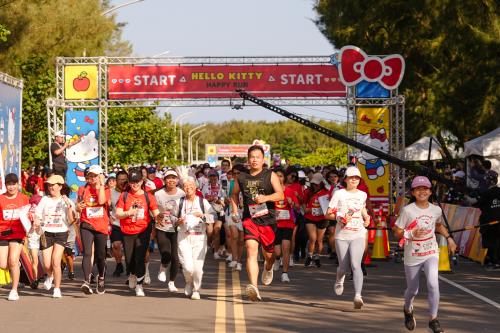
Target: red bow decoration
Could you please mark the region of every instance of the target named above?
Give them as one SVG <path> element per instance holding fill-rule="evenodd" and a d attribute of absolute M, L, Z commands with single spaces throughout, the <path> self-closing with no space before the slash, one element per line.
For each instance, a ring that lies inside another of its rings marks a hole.
<path fill-rule="evenodd" d="M 87 116 L 85 116 L 84 121 L 90 124 L 94 124 L 94 120 Z"/>
<path fill-rule="evenodd" d="M 401 82 L 404 74 L 405 64 L 403 57 L 397 54 L 390 55 L 383 58 L 375 56 L 369 56 L 357 47 L 349 45 L 341 48 L 339 55 L 340 62 L 339 71 L 340 81 L 347 86 L 353 86 L 362 81 L 373 82 L 377 82 L 385 88 L 391 90 L 397 88 Z"/>
<path fill-rule="evenodd" d="M 370 134 L 370 138 L 373 139 L 377 139 L 382 142 L 386 141 L 387 137 L 385 130 L 384 130 L 380 132 L 375 129 L 371 129 Z"/>

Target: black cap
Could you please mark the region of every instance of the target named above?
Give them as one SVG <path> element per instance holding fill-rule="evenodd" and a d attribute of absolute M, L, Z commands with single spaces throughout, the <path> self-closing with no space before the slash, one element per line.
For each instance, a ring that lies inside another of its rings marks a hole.
<path fill-rule="evenodd" d="M 133 170 L 131 171 L 130 172 L 128 177 L 129 181 L 130 182 L 135 183 L 141 181 L 143 177 L 142 176 L 142 172 L 139 170 Z"/>
<path fill-rule="evenodd" d="M 19 182 L 18 176 L 17 175 L 13 173 L 10 173 L 5 176 L 5 184 L 15 184 Z"/>

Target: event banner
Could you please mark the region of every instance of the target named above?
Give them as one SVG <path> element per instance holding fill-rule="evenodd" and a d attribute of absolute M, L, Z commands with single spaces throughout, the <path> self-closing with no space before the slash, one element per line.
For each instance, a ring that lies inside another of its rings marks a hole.
<path fill-rule="evenodd" d="M 389 152 L 389 142 L 388 132 L 390 127 L 389 120 L 389 109 L 385 108 L 357 108 L 356 112 L 357 122 L 357 141 L 370 146 L 386 153 Z M 358 156 L 357 165 L 361 172 L 363 177 L 366 181 L 371 197 L 383 197 L 388 198 L 389 192 L 389 167 L 388 162 L 366 152 L 361 151 Z"/>
<path fill-rule="evenodd" d="M 2 181 L 1 188 L 4 187 L 3 182 L 4 176 L 9 173 L 14 173 L 20 177 L 21 153 L 21 114 L 22 92 L 21 88 L 12 86 L 4 82 L 0 82 L 0 148 L 1 153 L 0 174 Z"/>
<path fill-rule="evenodd" d="M 205 151 L 206 159 L 211 166 L 215 166 L 218 160 L 222 158 L 231 158 L 236 157 L 245 158 L 247 157 L 248 149 L 253 145 L 247 144 L 205 144 Z M 266 164 L 270 165 L 271 159 L 271 145 L 263 143 L 262 146 L 264 150 Z M 257 140 L 253 141 L 256 142 Z"/>
<path fill-rule="evenodd" d="M 133 99 L 156 98 L 170 99 L 187 98 L 238 98 L 237 89 L 242 89 L 259 97 L 346 97 L 346 87 L 340 82 L 337 67 L 327 64 L 318 65 L 226 65 L 182 66 L 162 65 L 154 66 L 112 65 L 108 66 L 108 99 Z"/>
<path fill-rule="evenodd" d="M 66 149 L 66 157 L 68 165 L 67 177 L 67 183 L 71 190 L 71 197 L 76 199 L 76 194 L 78 187 L 85 184 L 84 170 L 91 165 L 99 163 L 99 126 L 98 111 L 94 110 L 66 110 L 65 116 L 66 141 L 77 141 L 76 144 Z"/>

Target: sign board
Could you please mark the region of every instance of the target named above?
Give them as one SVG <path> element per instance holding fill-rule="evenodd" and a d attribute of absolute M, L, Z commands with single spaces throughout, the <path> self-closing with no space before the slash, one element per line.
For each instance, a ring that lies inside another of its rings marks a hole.
<path fill-rule="evenodd" d="M 219 158 L 230 158 L 235 157 L 246 158 L 248 150 L 252 145 L 250 144 L 205 144 L 205 152 L 206 160 L 212 165 L 210 166 L 215 166 Z M 264 150 L 265 163 L 269 166 L 273 166 L 271 164 L 270 144 L 263 144 L 262 146 Z"/>

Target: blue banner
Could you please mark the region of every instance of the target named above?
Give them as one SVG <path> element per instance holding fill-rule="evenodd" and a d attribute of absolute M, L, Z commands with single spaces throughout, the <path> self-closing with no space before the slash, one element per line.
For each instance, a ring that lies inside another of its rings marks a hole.
<path fill-rule="evenodd" d="M 21 111 L 22 89 L 0 82 L 0 145 L 3 169 L 0 170 L 3 174 L 14 173 L 20 177 L 21 163 Z"/>
<path fill-rule="evenodd" d="M 65 117 L 66 141 L 77 140 L 81 140 L 76 144 L 66 149 L 66 156 L 68 167 L 66 178 L 68 186 L 71 188 L 71 198 L 75 200 L 78 187 L 85 184 L 84 170 L 91 165 L 95 164 L 99 164 L 99 116 L 97 110 L 66 110 Z"/>
<path fill-rule="evenodd" d="M 356 97 L 361 98 L 386 98 L 390 97 L 389 90 L 382 87 L 379 83 L 375 82 L 369 83 L 371 82 L 362 81 L 356 85 Z"/>

